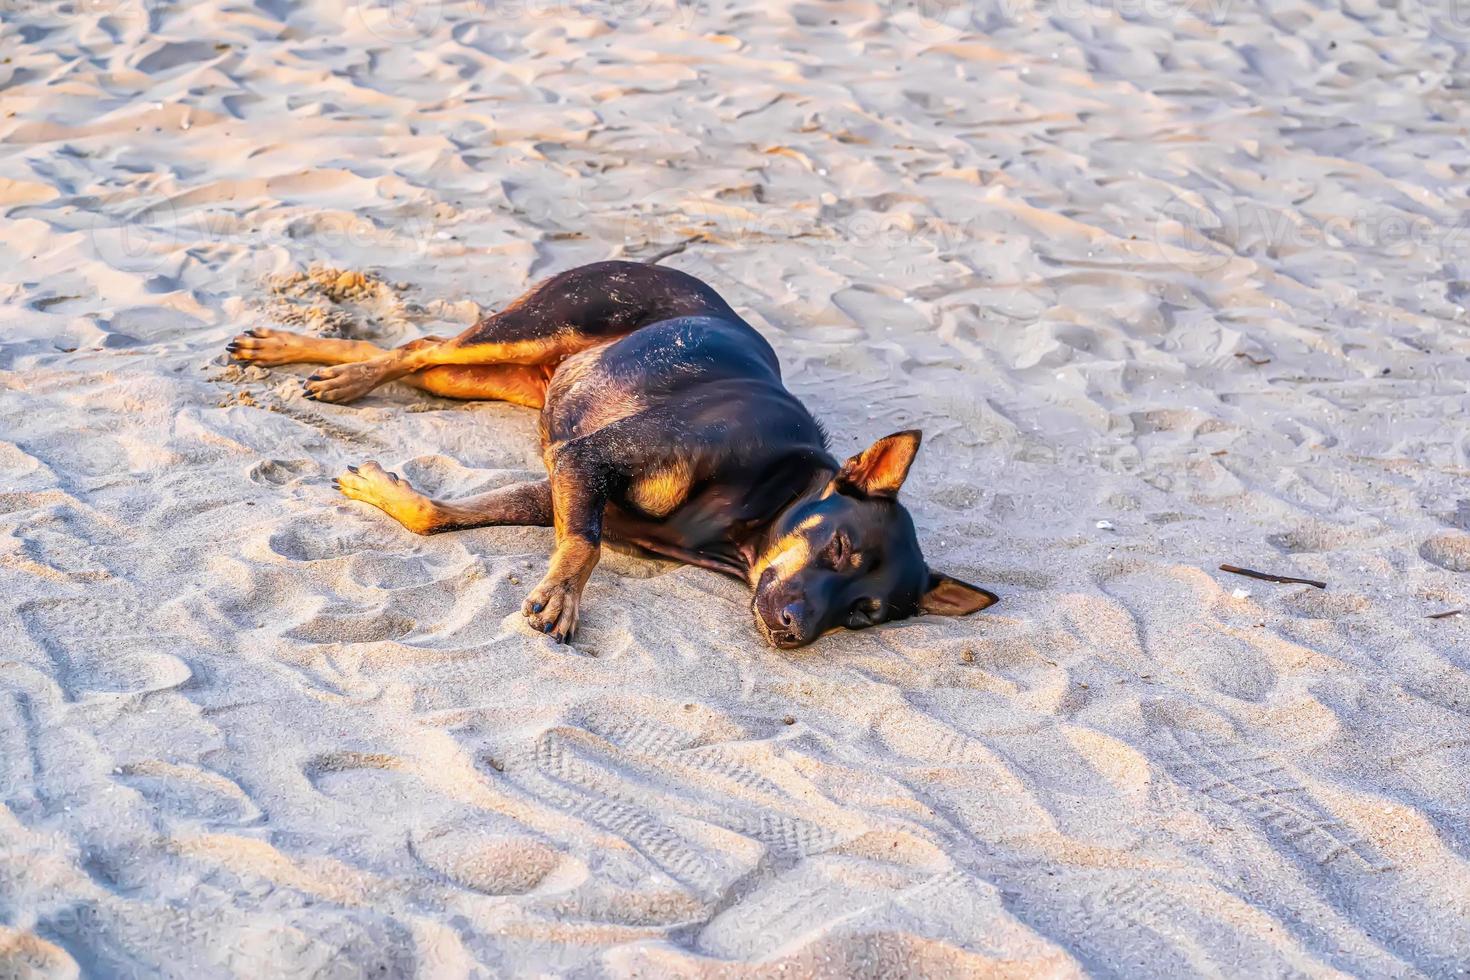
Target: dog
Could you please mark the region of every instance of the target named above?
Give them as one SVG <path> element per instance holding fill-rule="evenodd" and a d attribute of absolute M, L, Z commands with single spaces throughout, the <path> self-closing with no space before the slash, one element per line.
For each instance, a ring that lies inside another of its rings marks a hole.
<path fill-rule="evenodd" d="M 539 409 L 539 436 L 548 477 L 453 501 L 433 500 L 375 462 L 349 467 L 334 483 L 344 496 L 373 505 L 419 535 L 491 525 L 553 526 L 556 542 L 545 576 L 524 601 L 523 614 L 532 627 L 564 643 L 575 635 L 581 594 L 598 561 L 604 537 L 748 582 L 756 626 L 767 643 L 782 649 L 798 648 L 837 628 L 859 629 L 920 614 L 967 615 L 999 601 L 995 594 L 927 567 L 909 513 L 896 498 L 922 441 L 918 430 L 893 433 L 841 464 L 830 454 L 824 429 L 784 385 L 776 353 L 708 284 L 667 266 L 605 260 L 554 275 L 452 339 L 424 338 L 389 351 L 362 341 L 315 338 L 269 329 L 247 330 L 227 346 L 233 359 L 268 366 L 300 362 L 326 365 L 303 382 L 308 399 L 346 404 L 395 379 L 448 398 L 502 400 Z"/>

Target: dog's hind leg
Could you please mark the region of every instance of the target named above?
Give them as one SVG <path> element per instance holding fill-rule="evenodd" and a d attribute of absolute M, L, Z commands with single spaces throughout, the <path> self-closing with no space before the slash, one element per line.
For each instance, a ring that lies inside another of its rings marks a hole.
<path fill-rule="evenodd" d="M 236 336 L 226 347 L 232 359 L 264 366 L 276 366 L 293 363 L 308 363 L 334 365 L 368 360 L 389 353 L 387 349 L 366 341 L 317 337 L 259 326 Z M 445 338 L 434 336 L 409 341 L 397 350 L 410 350 L 444 342 Z"/>
<path fill-rule="evenodd" d="M 538 409 L 543 406 L 548 384 L 554 368 L 547 366 L 495 365 L 446 365 L 426 369 L 403 377 L 401 382 L 446 398 L 474 400 L 497 400 Z"/>
<path fill-rule="evenodd" d="M 369 359 L 384 354 L 386 350 L 370 342 L 316 337 L 268 328 L 254 328 L 236 336 L 226 347 L 232 359 L 264 366 L 275 366 L 292 363 L 338 364 Z"/>
<path fill-rule="evenodd" d="M 570 270 L 545 280 L 500 312 L 490 315 L 451 340 L 410 350 L 403 348 L 367 360 L 328 367 L 317 372 L 305 382 L 308 397 L 339 403 L 355 400 L 381 384 L 427 368 L 450 365 L 497 365 L 554 366 L 570 355 L 627 334 L 646 324 L 673 317 L 703 315 L 736 316 L 712 288 L 689 275 L 663 267 L 624 262 L 602 262 Z"/>
<path fill-rule="evenodd" d="M 545 367 L 511 365 L 435 366 L 398 379 L 409 385 L 446 398 L 477 400 L 500 400 L 535 408 L 541 408 L 552 369 Z M 316 337 L 266 328 L 255 328 L 237 336 L 226 348 L 233 359 L 263 366 L 275 366 L 292 363 L 341 364 L 363 361 L 386 354 L 387 350 L 369 342 Z M 445 342 L 443 337 L 426 337 L 409 342 L 396 349 L 408 351 Z"/>
<path fill-rule="evenodd" d="M 375 506 L 415 533 L 427 535 L 446 531 L 496 525 L 549 526 L 554 522 L 550 483 L 545 480 L 510 485 L 471 497 L 449 501 L 435 500 L 416 490 L 404 479 L 383 469 L 378 463 L 370 461 L 359 466 L 352 466 L 335 480 L 335 485 L 346 496 Z"/>

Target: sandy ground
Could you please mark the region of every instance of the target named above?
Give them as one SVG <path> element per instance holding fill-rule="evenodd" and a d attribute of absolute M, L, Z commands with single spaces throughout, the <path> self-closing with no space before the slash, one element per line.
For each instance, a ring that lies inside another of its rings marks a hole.
<path fill-rule="evenodd" d="M 1470 969 L 1470 620 L 1431 615 L 1470 606 L 1468 258 L 1465 25 L 1419 4 L 1143 0 L 905 8 L 860 0 L 422 4 L 41 1 L 0 7 L 0 975 L 51 976 L 940 975 L 1456 975 Z M 539 473 L 532 413 L 502 404 L 452 404 L 391 385 L 351 408 L 303 401 L 300 369 L 237 369 L 221 356 L 227 338 L 256 323 L 395 342 L 460 328 L 551 272 L 600 257 L 646 257 L 693 239 L 670 263 L 706 278 L 763 330 L 843 453 L 907 425 L 928 433 L 906 493 L 932 563 L 1004 594 L 997 608 L 965 620 L 918 620 L 781 654 L 759 645 L 740 583 L 626 554 L 609 554 L 590 583 L 575 649 L 532 635 L 517 613 L 549 550 L 549 531 L 496 528 L 420 539 L 329 486 L 344 465 L 375 457 L 438 494 L 462 493 Z M 1327 590 L 1229 576 L 1222 562 L 1328 581 Z"/>

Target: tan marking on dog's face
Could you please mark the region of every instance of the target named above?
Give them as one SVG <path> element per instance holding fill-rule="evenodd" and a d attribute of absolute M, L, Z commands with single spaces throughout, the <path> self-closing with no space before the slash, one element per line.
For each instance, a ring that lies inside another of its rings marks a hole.
<path fill-rule="evenodd" d="M 770 567 L 776 570 L 775 584 L 782 583 L 810 563 L 814 551 L 810 534 L 822 524 L 823 518 L 818 514 L 805 519 L 790 532 L 772 544 L 752 565 L 749 580 L 752 585 L 760 581 L 764 572 Z"/>
<path fill-rule="evenodd" d="M 687 496 L 692 482 L 692 472 L 688 463 L 680 461 L 635 481 L 629 492 L 629 501 L 646 514 L 655 517 L 665 517 L 683 503 Z"/>

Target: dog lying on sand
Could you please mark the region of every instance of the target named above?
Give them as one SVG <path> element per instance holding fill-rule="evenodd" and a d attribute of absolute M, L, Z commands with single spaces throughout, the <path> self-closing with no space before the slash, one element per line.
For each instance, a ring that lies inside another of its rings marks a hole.
<path fill-rule="evenodd" d="M 740 578 L 752 586 L 755 624 L 770 645 L 795 648 L 837 628 L 859 629 L 920 614 L 967 615 L 998 601 L 993 593 L 931 570 L 923 559 L 909 514 L 896 498 L 921 442 L 916 429 L 889 435 L 841 464 L 829 453 L 823 428 L 784 386 L 773 348 L 706 283 L 669 267 L 606 260 L 555 275 L 453 339 L 425 338 L 389 351 L 361 341 L 316 338 L 262 328 L 240 334 L 227 347 L 234 359 L 265 365 L 305 362 L 328 365 L 305 380 L 306 396 L 323 402 L 347 403 L 394 379 L 448 398 L 502 400 L 540 409 L 539 433 L 548 477 L 453 501 L 432 500 L 374 462 L 353 466 L 336 480 L 342 494 L 375 506 L 420 535 L 490 525 L 555 526 L 555 544 L 547 573 L 523 603 L 530 626 L 564 642 L 574 636 L 581 593 L 599 558 L 603 535 L 663 556 Z"/>

